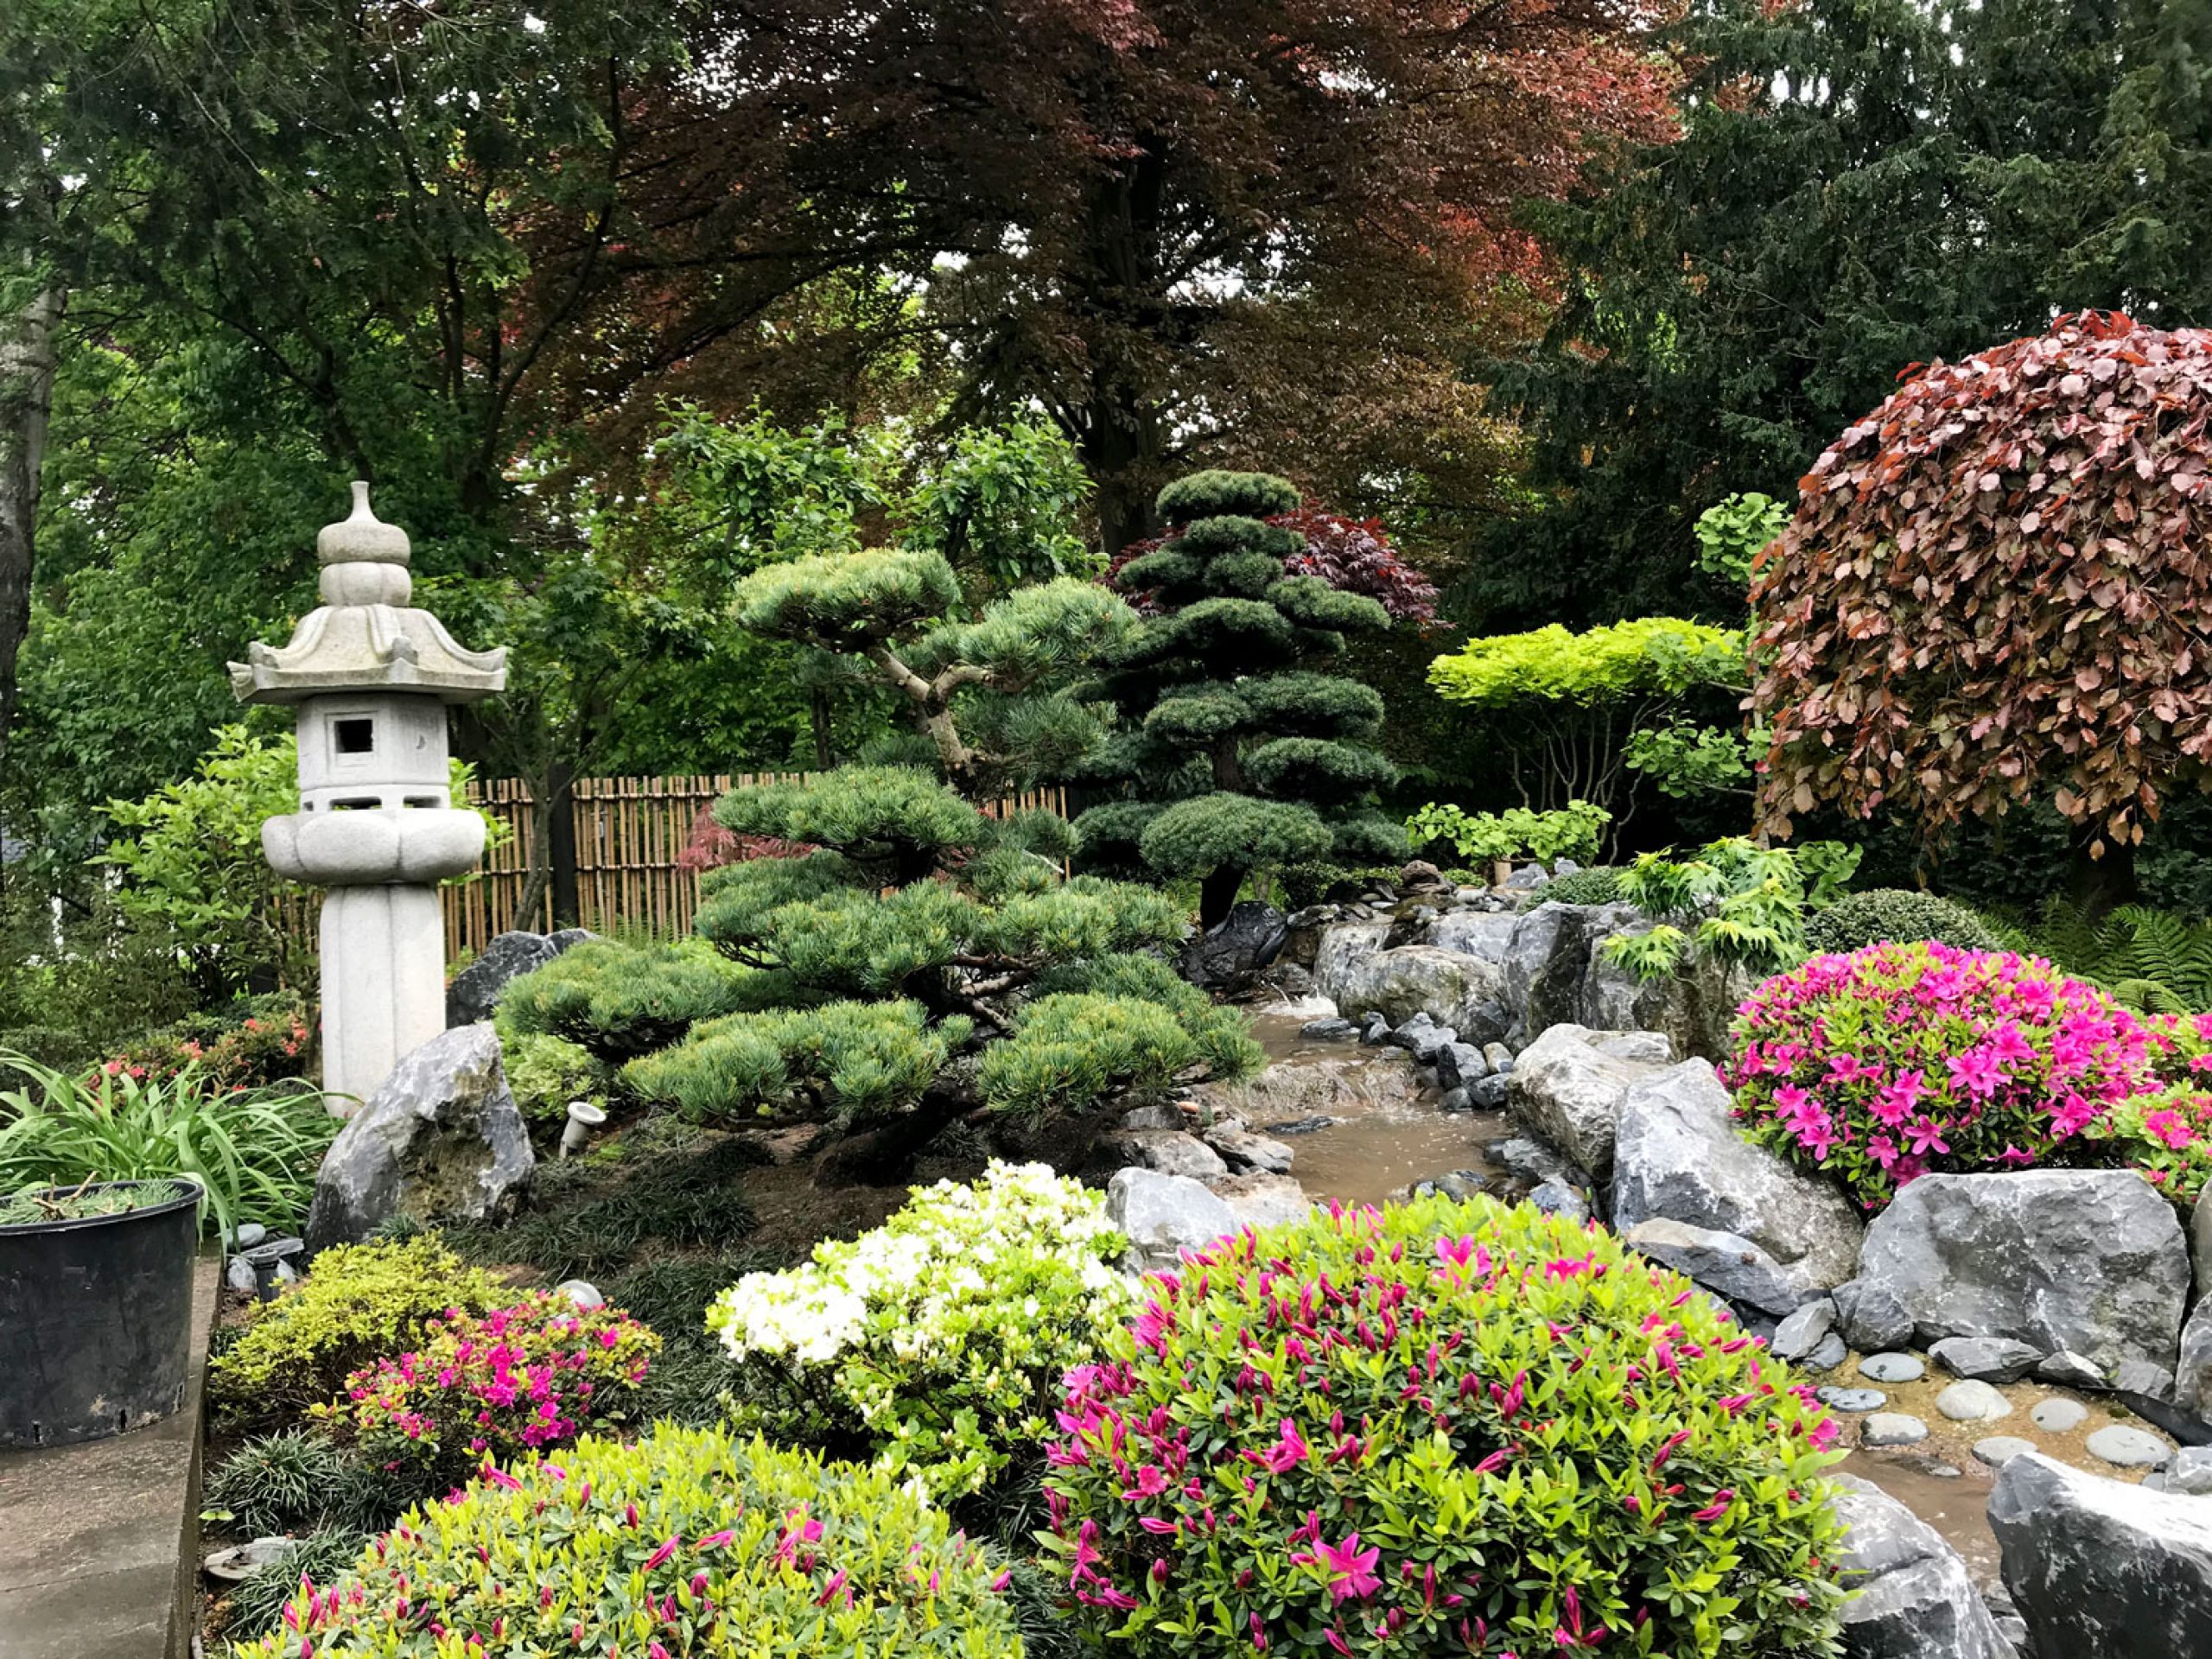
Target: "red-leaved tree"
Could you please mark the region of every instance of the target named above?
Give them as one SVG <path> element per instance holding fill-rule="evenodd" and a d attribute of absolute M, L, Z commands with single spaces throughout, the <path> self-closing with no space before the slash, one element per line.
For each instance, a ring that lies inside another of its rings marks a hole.
<path fill-rule="evenodd" d="M 1753 567 L 1758 677 L 1750 702 L 1774 733 L 1760 799 L 1768 827 L 1787 834 L 1792 816 L 1826 803 L 1865 817 L 1883 808 L 1909 815 L 1933 841 L 1968 817 L 1991 817 L 2044 793 L 2077 828 L 2082 852 L 2126 866 L 2176 773 L 2194 771 L 2212 749 L 2212 499 L 2206 493 L 2212 467 L 2212 331 L 2143 329 L 2123 315 L 2086 312 L 1958 363 L 1916 366 L 1882 407 L 1844 432 L 1803 480 L 1796 517 Z"/>
<path fill-rule="evenodd" d="M 1303 538 L 1304 547 L 1282 560 L 1286 576 L 1319 576 L 1338 590 L 1373 598 L 1381 603 L 1394 622 L 1409 621 L 1424 626 L 1435 621 L 1436 588 L 1421 570 L 1402 560 L 1376 518 L 1356 519 L 1321 510 L 1302 507 L 1294 512 L 1268 517 L 1267 524 L 1290 530 Z M 1131 543 L 1112 562 L 1104 579 L 1110 584 L 1123 565 L 1177 538 L 1174 535 Z M 1135 607 L 1143 614 L 1158 614 L 1158 607 L 1149 594 L 1129 595 Z"/>

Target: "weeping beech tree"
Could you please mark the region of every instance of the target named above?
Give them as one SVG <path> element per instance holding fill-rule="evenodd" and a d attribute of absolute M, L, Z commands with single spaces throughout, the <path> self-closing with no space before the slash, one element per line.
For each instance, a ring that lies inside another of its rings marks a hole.
<path fill-rule="evenodd" d="M 618 1063 L 632 1092 L 705 1119 L 824 1121 L 843 1133 L 817 1166 L 821 1180 L 897 1176 L 921 1147 L 955 1120 L 969 1120 L 1003 1150 L 1068 1165 L 1083 1158 L 1106 1106 L 1200 1078 L 1235 1079 L 1262 1064 L 1242 1020 L 1180 980 L 1160 953 L 1184 933 L 1182 908 L 1154 887 L 1062 874 L 1073 835 L 1064 818 L 1041 810 L 988 817 L 978 804 L 1049 772 L 1098 741 L 1100 718 L 1065 690 L 1092 655 L 1138 626 L 1126 603 L 1092 583 L 1070 579 L 1013 589 L 967 620 L 944 620 L 962 601 L 958 581 L 938 554 L 874 550 L 797 559 L 755 572 L 735 588 L 735 614 L 747 627 L 863 659 L 908 702 L 915 728 L 897 763 L 856 764 L 804 781 L 738 789 L 716 803 L 715 819 L 733 835 L 805 849 L 707 871 L 695 927 L 714 950 L 581 946 L 509 993 L 517 1010 L 548 1010 L 542 1027 Z"/>
<path fill-rule="evenodd" d="M 1395 770 L 1367 743 L 1381 728 L 1382 700 L 1370 686 L 1325 671 L 1343 652 L 1347 635 L 1385 630 L 1389 614 L 1375 599 L 1338 590 L 1319 576 L 1285 576 L 1284 559 L 1304 550 L 1302 537 L 1266 519 L 1299 508 L 1295 487 L 1274 475 L 1212 471 L 1191 475 L 1163 488 L 1155 506 L 1173 533 L 1154 550 L 1122 565 L 1112 580 L 1125 593 L 1147 594 L 1155 613 L 1103 654 L 1093 692 L 1118 710 L 1118 728 L 1084 772 L 1122 797 L 1093 805 L 1077 821 L 1081 855 L 1089 868 L 1201 880 L 1200 925 L 1210 927 L 1224 918 L 1248 874 L 1305 861 L 1363 863 L 1404 856 L 1404 833 L 1374 808 L 1374 791 L 1395 780 Z"/>

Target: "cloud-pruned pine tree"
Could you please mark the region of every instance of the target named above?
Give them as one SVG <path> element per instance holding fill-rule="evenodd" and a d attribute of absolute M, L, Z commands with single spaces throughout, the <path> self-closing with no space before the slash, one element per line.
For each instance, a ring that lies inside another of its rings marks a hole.
<path fill-rule="evenodd" d="M 1288 481 L 1268 474 L 1207 471 L 1171 483 L 1159 493 L 1157 511 L 1172 531 L 1160 547 L 1123 565 L 1113 580 L 1124 593 L 1147 594 L 1157 613 L 1102 657 L 1102 674 L 1087 690 L 1118 711 L 1119 726 L 1086 773 L 1118 796 L 1090 807 L 1077 822 L 1081 857 L 1091 869 L 1201 880 L 1200 925 L 1211 927 L 1225 917 L 1248 874 L 1321 859 L 1354 865 L 1404 856 L 1404 833 L 1376 810 L 1374 791 L 1395 780 L 1395 769 L 1370 745 L 1382 723 L 1383 702 L 1374 689 L 1329 671 L 1351 636 L 1383 631 L 1390 618 L 1375 599 L 1340 591 L 1319 576 L 1286 577 L 1282 561 L 1303 545 L 1294 531 L 1265 520 L 1297 511 L 1300 495 Z"/>

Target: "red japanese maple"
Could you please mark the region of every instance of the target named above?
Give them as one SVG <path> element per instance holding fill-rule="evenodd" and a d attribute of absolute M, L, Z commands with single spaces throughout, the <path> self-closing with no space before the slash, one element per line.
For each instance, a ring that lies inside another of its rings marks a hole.
<path fill-rule="evenodd" d="M 1303 506 L 1296 512 L 1268 518 L 1268 523 L 1294 531 L 1304 538 L 1305 547 L 1283 559 L 1286 575 L 1320 577 L 1337 588 L 1376 599 L 1395 621 L 1412 621 L 1424 625 L 1434 622 L 1437 589 L 1421 570 L 1401 559 L 1377 518 L 1358 519 Z M 1172 536 L 1132 543 L 1112 561 L 1105 578 L 1109 586 L 1123 565 L 1175 538 Z M 1148 594 L 1131 595 L 1135 608 L 1147 614 L 1156 613 Z"/>
<path fill-rule="evenodd" d="M 1786 832 L 1792 814 L 1829 802 L 1862 817 L 1885 806 L 1912 815 L 1929 834 L 2046 791 L 2098 852 L 2139 843 L 2175 771 L 2212 753 L 2212 504 L 2206 489 L 2212 462 L 2212 330 L 2147 330 L 2123 315 L 2085 312 L 1956 364 L 1916 365 L 1883 406 L 1844 432 L 1802 480 L 1797 516 L 1754 566 L 1758 681 L 1750 701 L 1774 732 L 1760 802 L 1769 825 Z"/>

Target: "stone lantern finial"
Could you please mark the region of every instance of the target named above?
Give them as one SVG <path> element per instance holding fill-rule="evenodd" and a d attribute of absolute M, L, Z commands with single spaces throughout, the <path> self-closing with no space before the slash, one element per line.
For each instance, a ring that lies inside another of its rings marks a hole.
<path fill-rule="evenodd" d="M 433 614 L 411 607 L 410 545 L 406 532 L 374 517 L 365 482 L 353 483 L 351 516 L 323 529 L 316 540 L 322 604 L 302 620 L 286 645 L 250 645 L 246 662 L 228 666 L 239 700 L 296 706 L 302 809 L 264 823 L 263 849 L 273 868 L 289 879 L 327 887 L 320 922 L 325 1089 L 365 1099 L 385 1079 L 400 1057 L 443 1029 L 443 932 L 436 883 L 472 868 L 483 851 L 484 820 L 450 803 L 446 705 L 475 701 L 504 690 L 505 650 L 472 652 L 457 644 Z"/>

